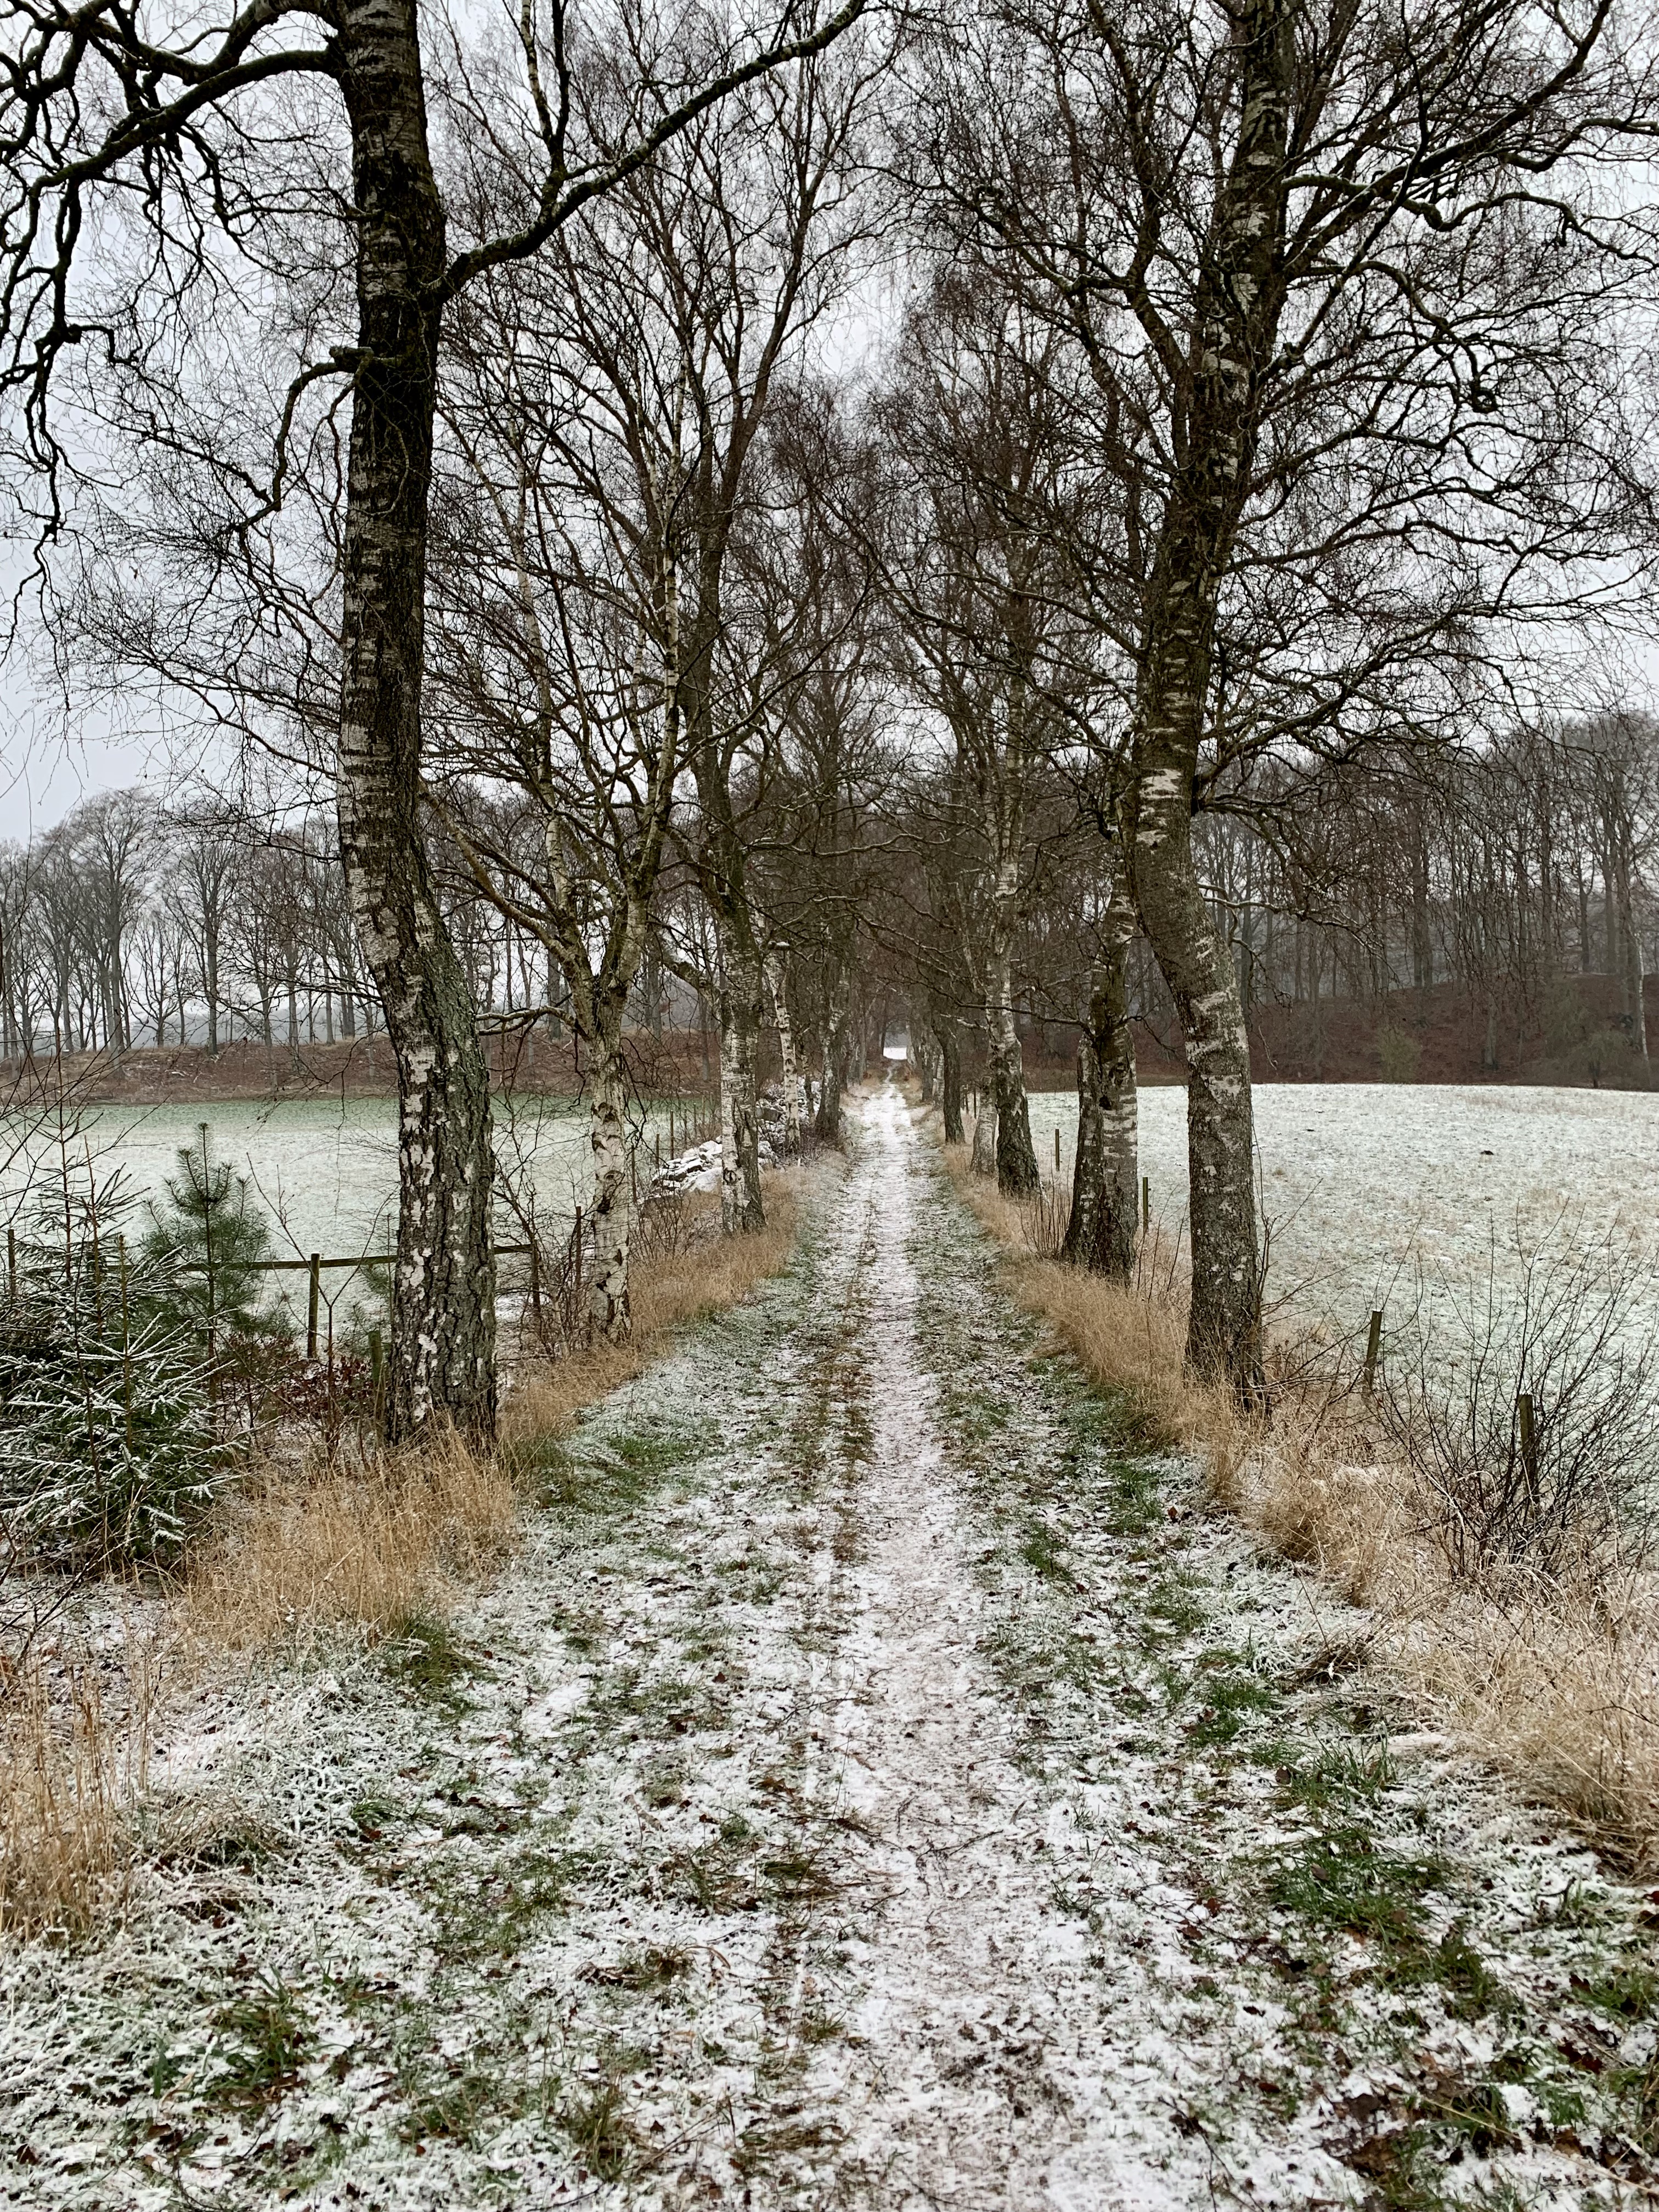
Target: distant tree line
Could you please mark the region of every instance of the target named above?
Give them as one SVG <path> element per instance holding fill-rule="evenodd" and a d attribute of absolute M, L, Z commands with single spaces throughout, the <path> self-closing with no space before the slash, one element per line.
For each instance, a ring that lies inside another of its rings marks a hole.
<path fill-rule="evenodd" d="M 351 1037 L 374 1024 L 375 1006 L 349 917 L 331 825 L 313 816 L 251 836 L 245 818 L 208 800 L 173 811 L 135 790 L 90 798 L 27 844 L 0 846 L 0 1049 L 9 1060 L 29 1051 L 131 1050 L 134 1046 L 202 1043 L 215 1050 L 237 1036 L 289 1045 Z"/>
<path fill-rule="evenodd" d="M 1480 1066 L 1492 1072 L 1522 1051 L 1559 1050 L 1581 1041 L 1586 1011 L 1575 980 L 1595 975 L 1608 979 L 1604 1007 L 1633 1055 L 1645 1064 L 1650 1051 L 1643 983 L 1659 963 L 1659 911 L 1652 872 L 1659 828 L 1659 726 L 1644 714 L 1610 713 L 1545 730 L 1516 730 L 1480 745 L 1455 744 L 1409 763 L 1405 772 L 1336 775 L 1310 793 L 1270 774 L 1241 811 L 1212 811 L 1200 835 L 1206 878 L 1235 961 L 1245 1010 L 1342 997 L 1369 1003 L 1382 1015 L 1390 994 L 1454 985 L 1480 1024 Z"/>

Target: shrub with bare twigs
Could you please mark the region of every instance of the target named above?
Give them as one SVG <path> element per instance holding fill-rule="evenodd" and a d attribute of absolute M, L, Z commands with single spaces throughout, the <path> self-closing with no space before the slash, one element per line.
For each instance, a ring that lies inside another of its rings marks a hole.
<path fill-rule="evenodd" d="M 1650 1341 L 1632 1326 L 1638 1294 L 1650 1269 L 1633 1244 L 1613 1237 L 1589 1247 L 1560 1229 L 1539 1246 L 1516 1238 L 1508 1254 L 1494 1240 L 1485 1270 L 1473 1283 L 1421 1278 L 1413 1320 L 1392 1337 L 1376 1403 L 1382 1426 L 1408 1472 L 1429 1528 L 1455 1577 L 1482 1582 L 1520 1568 L 1555 1575 L 1570 1566 L 1595 1572 L 1646 1556 L 1652 1538 L 1659 1487 L 1659 1365 Z"/>

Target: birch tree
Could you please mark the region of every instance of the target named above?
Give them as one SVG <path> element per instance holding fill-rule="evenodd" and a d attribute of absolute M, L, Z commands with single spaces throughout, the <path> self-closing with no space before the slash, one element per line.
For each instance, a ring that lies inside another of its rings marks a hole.
<path fill-rule="evenodd" d="M 632 1202 L 625 1121 L 624 1020 L 646 957 L 684 755 L 678 518 L 681 459 L 660 412 L 636 419 L 646 496 L 604 432 L 577 407 L 583 356 L 571 348 L 562 293 L 532 270 L 516 272 L 480 302 L 447 417 L 456 459 L 441 508 L 433 603 L 441 651 L 434 699 L 447 774 L 434 788 L 478 892 L 514 927 L 540 945 L 566 990 L 559 1009 L 583 1045 L 593 1176 L 587 1212 L 594 1253 L 586 1279 L 588 1320 L 605 1342 L 624 1341 L 631 1326 L 629 1269 Z M 532 1003 L 520 1018 L 532 1023 L 551 1010 Z"/>
<path fill-rule="evenodd" d="M 758 893 L 781 981 L 792 972 L 820 1073 L 814 1133 L 822 1141 L 838 1144 L 851 1044 L 853 996 L 860 939 L 880 871 L 877 825 L 896 765 L 881 726 L 890 699 L 884 674 L 883 621 L 870 546 L 880 477 L 846 389 L 823 382 L 798 385 L 777 404 L 761 458 L 763 471 L 750 526 L 739 532 L 734 549 L 755 678 L 752 714 L 770 730 L 771 777 L 755 826 Z M 794 1048 L 793 1023 L 784 1050 L 787 1090 Z"/>
<path fill-rule="evenodd" d="M 980 855 L 975 877 L 951 879 L 963 943 L 975 969 L 988 1043 L 996 1177 L 1005 1195 L 1027 1197 L 1038 1189 L 1016 1017 L 1013 952 L 1054 828 L 1043 816 L 1049 763 L 1069 734 L 1060 698 L 1074 687 L 1079 605 L 1073 585 L 1067 503 L 1066 347 L 992 282 L 967 283 L 946 274 L 910 320 L 879 415 L 908 519 L 889 549 L 884 579 L 908 647 L 908 684 L 947 729 L 955 759 L 951 775 L 936 786 L 969 824 Z M 993 1164 L 976 1131 L 975 1167 L 988 1172 Z"/>

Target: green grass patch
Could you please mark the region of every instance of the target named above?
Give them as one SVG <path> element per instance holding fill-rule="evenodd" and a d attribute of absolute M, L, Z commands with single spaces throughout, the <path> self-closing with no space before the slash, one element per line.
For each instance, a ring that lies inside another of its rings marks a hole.
<path fill-rule="evenodd" d="M 714 1682 L 708 1674 L 694 1676 L 669 1672 L 654 1674 L 636 1664 L 620 1666 L 595 1683 L 586 1713 L 591 1725 L 608 1724 L 623 1734 L 641 1734 L 657 1739 L 681 1736 L 721 1723 L 729 1692 L 729 1686 Z"/>
<path fill-rule="evenodd" d="M 515 1850 L 504 1864 L 498 1860 L 487 1869 L 471 1854 L 463 1864 L 435 1864 L 429 1869 L 438 1921 L 438 1948 L 453 1962 L 516 1953 L 541 1918 L 563 1907 L 575 1872 L 576 1854 L 532 1845 Z"/>
<path fill-rule="evenodd" d="M 1074 1579 L 1063 1558 L 1064 1540 L 1044 1522 L 1033 1518 L 1025 1520 L 1021 1533 L 1019 1549 L 1024 1562 L 1044 1580 L 1068 1588 L 1074 1587 Z"/>
<path fill-rule="evenodd" d="M 1497 2011 L 1516 2009 L 1516 2002 L 1468 1941 L 1466 1926 L 1460 1919 L 1445 1932 L 1432 1954 L 1434 1978 L 1441 1990 L 1447 2009 L 1458 2017 L 1471 2019 Z"/>
<path fill-rule="evenodd" d="M 614 2079 L 606 2078 L 568 2100 L 560 2117 L 562 2128 L 587 2170 L 599 2181 L 618 2182 L 627 2179 L 637 2161 L 639 2145 L 621 2087 Z"/>
<path fill-rule="evenodd" d="M 1398 1778 L 1385 1741 L 1373 1747 L 1350 1743 L 1322 1745 L 1310 1759 L 1280 1764 L 1277 1775 L 1284 1802 L 1317 1814 L 1354 1802 L 1376 1803 Z"/>
<path fill-rule="evenodd" d="M 1192 1578 L 1184 1573 L 1166 1574 L 1147 1586 L 1141 1604 L 1141 1612 L 1153 1620 L 1161 1621 L 1168 1632 L 1177 1636 L 1189 1635 L 1201 1626 L 1208 1617 L 1208 1609 L 1200 1599 Z"/>
<path fill-rule="evenodd" d="M 379 1652 L 386 1674 L 413 1693 L 452 1708 L 459 1702 L 459 1686 L 478 1670 L 478 1662 L 441 1618 L 424 1613 L 411 1613 L 392 1625 Z"/>
<path fill-rule="evenodd" d="M 595 1463 L 605 1468 L 613 1501 L 635 1503 L 652 1493 L 667 1473 L 705 1457 L 719 1443 L 719 1431 L 712 1422 L 686 1424 L 661 1420 L 648 1421 L 637 1428 L 605 1439 L 595 1449 Z"/>
<path fill-rule="evenodd" d="M 718 1431 L 711 1422 L 678 1422 L 652 1419 L 616 1435 L 589 1434 L 577 1440 L 550 1439 L 518 1444 L 509 1462 L 516 1480 L 536 1504 L 545 1510 L 594 1516 L 623 1513 L 648 1500 L 669 1474 L 706 1455 L 718 1443 Z"/>
<path fill-rule="evenodd" d="M 315 2042 L 314 2032 L 298 1992 L 278 1974 L 272 1974 L 214 2014 L 213 2025 L 222 2041 L 219 2055 L 222 2063 L 209 2090 L 209 2102 L 227 2106 L 258 2106 L 273 2102 L 296 2081 Z"/>
<path fill-rule="evenodd" d="M 836 2122 L 824 2114 L 756 2119 L 749 2124 L 733 2149 L 732 2162 L 738 2174 L 745 2183 L 763 2176 L 779 2160 L 806 2152 L 832 2150 L 842 2142 L 843 2131 Z"/>
<path fill-rule="evenodd" d="M 1270 1901 L 1316 1923 L 1380 1940 L 1393 1946 L 1421 1948 L 1424 1936 L 1421 1899 L 1443 1884 L 1448 1870 L 1436 1859 L 1406 1860 L 1379 1848 L 1366 1830 L 1350 1826 L 1327 1830 L 1306 1842 L 1294 1862 L 1274 1873 L 1267 1885 Z"/>
<path fill-rule="evenodd" d="M 1196 1747 L 1229 1744 L 1236 1741 L 1249 1718 L 1275 1710 L 1281 1701 L 1278 1690 L 1252 1668 L 1247 1656 L 1227 1650 L 1206 1654 L 1199 1662 L 1193 1683 L 1193 1693 L 1202 1702 L 1200 1715 L 1185 1730 L 1188 1744 Z"/>
<path fill-rule="evenodd" d="M 378 1840 L 386 1827 L 400 1816 L 402 1808 L 396 1799 L 380 1792 L 368 1792 L 355 1799 L 349 1809 L 349 1817 L 360 1839 L 368 1843 Z"/>
<path fill-rule="evenodd" d="M 1606 2082 L 1626 2132 L 1650 2156 L 1659 2152 L 1659 2050 L 1640 2063 L 1611 2069 Z M 1565 2096 L 1576 2099 L 1576 2109 L 1559 2119 L 1553 2109 L 1549 2116 L 1555 2125 L 1571 2125 L 1583 2118 L 1585 2100 L 1581 2091 L 1564 2090 Z"/>
<path fill-rule="evenodd" d="M 664 1875 L 671 1889 L 713 1916 L 753 1909 L 760 1902 L 746 1851 L 730 1844 L 714 1843 L 692 1850 L 677 1852 L 665 1863 Z"/>
<path fill-rule="evenodd" d="M 1474 2081 L 1449 2079 L 1413 2096 L 1414 2112 L 1422 2119 L 1462 2140 L 1475 2156 L 1484 2158 L 1498 2149 L 1513 2147 L 1516 2140 L 1501 2085 L 1490 2078 Z"/>
<path fill-rule="evenodd" d="M 1659 1975 L 1645 1961 L 1627 1960 L 1617 1962 L 1590 1980 L 1574 1978 L 1573 1990 L 1581 2002 L 1617 2017 L 1632 2021 L 1646 2020 L 1659 2005 Z"/>
<path fill-rule="evenodd" d="M 413 2095 L 398 2131 L 410 2142 L 446 2138 L 468 2145 L 476 2140 L 483 2119 L 498 2108 L 498 2084 L 495 2075 L 476 2067 L 467 2067 L 450 2078 Z"/>
<path fill-rule="evenodd" d="M 251 1814 L 232 1809 L 208 1828 L 189 1832 L 183 1838 L 164 1845 L 155 1852 L 156 1863 L 195 1871 L 223 1870 L 251 1871 L 290 1848 L 289 1838 L 277 1829 Z"/>

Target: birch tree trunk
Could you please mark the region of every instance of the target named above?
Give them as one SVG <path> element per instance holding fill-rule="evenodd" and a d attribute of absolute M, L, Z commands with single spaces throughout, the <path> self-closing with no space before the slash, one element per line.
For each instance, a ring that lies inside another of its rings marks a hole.
<path fill-rule="evenodd" d="M 772 1000 L 780 1042 L 782 1097 L 784 1114 L 784 1147 L 787 1157 L 794 1158 L 799 1154 L 801 1140 L 801 1103 L 793 1035 L 787 1002 L 786 975 L 781 960 L 773 954 L 765 962 L 765 975 Z"/>
<path fill-rule="evenodd" d="M 1079 1122 L 1072 1208 L 1061 1257 L 1091 1272 L 1126 1282 L 1133 1270 L 1138 1206 L 1138 1097 L 1133 1032 L 1129 1018 L 1127 965 L 1135 926 L 1120 847 L 1100 961 L 1093 969 L 1088 1013 L 1078 1040 Z"/>
<path fill-rule="evenodd" d="M 410 1437 L 439 1418 L 487 1438 L 495 1427 L 495 1270 L 489 1217 L 493 1164 L 488 1081 L 466 982 L 435 901 L 419 813 L 425 568 L 439 329 L 438 288 L 445 270 L 445 222 L 429 158 L 414 0 L 344 0 L 336 17 L 342 89 L 350 118 L 356 220 L 358 334 L 343 546 L 343 665 L 338 765 L 339 846 L 356 921 L 397 1058 L 399 1097 L 399 1213 L 385 1425 L 390 1441 Z"/>
<path fill-rule="evenodd" d="M 1129 866 L 1136 906 L 1182 1024 L 1188 1058 L 1192 1293 L 1187 1356 L 1199 1374 L 1226 1379 L 1243 1398 L 1254 1398 L 1261 1386 L 1260 1249 L 1254 1182 L 1253 1124 L 1248 1039 L 1234 963 L 1209 913 L 1193 857 L 1190 816 L 1209 692 L 1218 593 L 1231 556 L 1256 447 L 1261 371 L 1274 349 L 1285 291 L 1282 261 L 1294 0 L 1247 0 L 1237 20 L 1239 133 L 1217 198 L 1199 290 L 1181 464 L 1170 486 L 1148 584 L 1137 684 L 1132 776 L 1125 801 Z"/>
<path fill-rule="evenodd" d="M 626 1341 L 631 1324 L 629 1272 L 631 1212 L 625 1124 L 623 1072 L 617 1038 L 602 1034 L 592 1042 L 588 1078 L 590 1085 L 590 1139 L 593 1167 L 593 1182 L 589 1216 L 594 1246 L 586 1304 L 592 1327 L 606 1343 L 616 1345 Z"/>
<path fill-rule="evenodd" d="M 735 929 L 720 932 L 720 969 L 718 1009 L 720 1030 L 720 1073 L 722 1228 L 726 1234 L 743 1233 L 765 1226 L 759 1176 L 756 1078 L 762 1014 L 760 962 Z"/>
<path fill-rule="evenodd" d="M 823 1071 L 814 1132 L 822 1141 L 838 1145 L 841 1139 L 842 1102 L 848 1046 L 848 1012 L 850 1002 L 850 981 L 844 963 L 830 983 L 828 997 Z"/>
<path fill-rule="evenodd" d="M 994 1091 L 988 1085 L 981 1087 L 975 1122 L 971 1163 L 973 1173 L 988 1177 L 995 1174 L 997 1156 L 997 1115 Z"/>
<path fill-rule="evenodd" d="M 1189 803 L 1170 793 L 1170 777 L 1153 765 L 1136 805 L 1134 869 L 1137 903 L 1182 1021 L 1189 1071 L 1188 1097 L 1192 1292 L 1187 1357 L 1200 1374 L 1228 1378 L 1249 1395 L 1261 1382 L 1259 1249 L 1254 1177 L 1253 1121 L 1248 1039 L 1232 963 L 1208 913 L 1191 853 Z"/>
<path fill-rule="evenodd" d="M 1036 1195 L 1041 1186 L 1030 1133 L 1028 1104 L 1023 1079 L 1023 1059 L 1013 1010 L 1011 957 L 1005 937 L 995 945 L 991 957 L 991 990 L 988 994 L 987 1018 L 991 1066 L 989 1073 L 995 1113 L 994 1158 L 998 1188 L 1004 1196 L 1019 1199 Z"/>
<path fill-rule="evenodd" d="M 951 1020 L 937 1024 L 934 1032 L 940 1054 L 940 1087 L 944 1139 L 948 1144 L 962 1144 L 964 1140 L 963 1113 L 960 1044 L 955 1024 Z"/>

